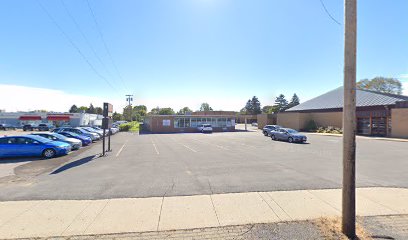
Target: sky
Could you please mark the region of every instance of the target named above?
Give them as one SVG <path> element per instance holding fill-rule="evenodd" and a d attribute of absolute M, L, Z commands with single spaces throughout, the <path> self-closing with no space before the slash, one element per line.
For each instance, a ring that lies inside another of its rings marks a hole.
<path fill-rule="evenodd" d="M 202 102 L 208 102 L 214 110 L 232 110 L 239 111 L 252 96 L 257 96 L 263 106 L 272 105 L 277 95 L 283 93 L 289 100 L 295 92 L 302 102 L 341 86 L 343 81 L 343 21 L 344 9 L 342 0 L 323 0 L 327 10 L 340 26 L 328 16 L 319 0 L 136 0 L 1 0 L 0 6 L 0 109 L 8 111 L 23 111 L 44 109 L 50 111 L 67 111 L 72 104 L 101 106 L 103 102 L 112 102 L 115 110 L 121 112 L 126 103 L 125 94 L 134 94 L 133 105 L 145 105 L 150 109 L 156 107 L 171 107 L 176 111 L 185 106 L 197 111 Z M 379 76 L 399 78 L 404 84 L 404 94 L 408 95 L 408 0 L 358 0 L 358 25 L 357 80 Z"/>

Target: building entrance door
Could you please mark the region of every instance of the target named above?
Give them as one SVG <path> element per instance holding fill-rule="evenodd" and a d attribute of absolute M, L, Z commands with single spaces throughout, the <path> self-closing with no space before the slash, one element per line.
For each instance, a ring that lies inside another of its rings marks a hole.
<path fill-rule="evenodd" d="M 387 118 L 385 117 L 372 117 L 371 135 L 378 136 L 386 136 L 387 132 Z"/>

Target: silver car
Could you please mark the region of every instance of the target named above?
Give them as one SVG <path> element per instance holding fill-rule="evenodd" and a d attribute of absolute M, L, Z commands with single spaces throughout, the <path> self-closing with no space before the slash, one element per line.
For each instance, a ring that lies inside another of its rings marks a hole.
<path fill-rule="evenodd" d="M 33 133 L 30 135 L 35 135 L 43 137 L 48 139 L 54 141 L 64 142 L 70 144 L 72 150 L 78 150 L 81 146 L 82 148 L 82 141 L 79 140 L 74 138 L 70 138 L 60 134 L 56 133 Z"/>
<path fill-rule="evenodd" d="M 294 142 L 298 142 L 302 143 L 307 141 L 307 137 L 293 129 L 287 128 L 280 128 L 274 131 L 271 131 L 271 139 L 274 140 L 282 140 L 287 141 L 290 143 Z"/>
<path fill-rule="evenodd" d="M 274 131 L 282 127 L 278 125 L 267 125 L 263 127 L 262 131 L 265 137 L 266 136 L 270 136 L 271 131 Z"/>

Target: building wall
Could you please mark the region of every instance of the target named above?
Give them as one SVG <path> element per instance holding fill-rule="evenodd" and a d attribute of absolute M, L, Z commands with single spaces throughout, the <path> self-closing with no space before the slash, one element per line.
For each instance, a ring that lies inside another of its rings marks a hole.
<path fill-rule="evenodd" d="M 305 120 L 307 117 L 308 113 L 288 112 L 281 112 L 283 113 L 278 113 L 277 118 L 277 125 L 279 125 L 287 128 L 291 128 L 296 130 L 300 130 L 304 126 L 305 122 Z"/>
<path fill-rule="evenodd" d="M 237 114 L 236 121 L 238 123 L 245 123 L 245 119 L 247 119 L 247 123 L 250 124 L 254 122 L 257 122 L 257 115 L 252 115 L 246 114 L 248 115 L 243 114 L 239 114 L 238 116 Z"/>
<path fill-rule="evenodd" d="M 408 138 L 408 108 L 395 108 L 391 110 L 391 135 L 392 137 L 401 138 Z"/>
<path fill-rule="evenodd" d="M 308 119 L 311 120 L 311 119 L 315 121 L 316 125 L 319 127 L 327 127 L 331 126 L 333 127 L 342 128 L 342 112 L 322 112 L 318 113 L 309 113 L 309 115 Z M 308 122 L 304 123 L 307 124 L 307 123 Z"/>
<path fill-rule="evenodd" d="M 276 115 L 272 114 L 258 114 L 257 117 L 258 128 L 261 129 L 266 125 L 272 125 L 276 124 Z"/>

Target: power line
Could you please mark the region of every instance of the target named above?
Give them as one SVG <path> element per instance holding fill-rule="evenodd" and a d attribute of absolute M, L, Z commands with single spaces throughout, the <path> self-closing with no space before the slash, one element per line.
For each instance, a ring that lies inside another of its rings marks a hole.
<path fill-rule="evenodd" d="M 92 64 L 83 53 L 80 49 L 73 41 L 69 36 L 63 29 L 56 21 L 40 1 L 41 0 L 37 0 L 37 2 L 40 6 L 41 8 L 55 25 L 60 31 L 63 35 L 69 42 L 72 46 L 80 55 L 85 61 L 91 69 L 96 75 L 102 79 L 114 90 L 119 94 L 119 93 L 116 89 L 104 76 L 100 74 Z"/>
<path fill-rule="evenodd" d="M 127 89 L 127 87 L 118 68 L 117 67 L 109 49 L 103 36 L 102 32 L 100 28 L 97 20 L 89 0 L 86 0 L 88 7 L 90 11 L 95 24 L 97 30 L 99 34 L 104 46 L 107 53 L 120 79 L 125 88 Z"/>
<path fill-rule="evenodd" d="M 320 2 L 322 6 L 327 14 L 333 21 L 339 25 L 341 25 L 341 23 L 334 18 L 327 9 L 323 1 L 324 0 L 320 0 Z"/>
<path fill-rule="evenodd" d="M 97 53 L 95 49 L 90 42 L 83 31 L 82 30 L 79 24 L 69 10 L 64 1 L 65 0 L 61 0 L 61 2 L 67 14 L 73 22 L 76 27 L 84 39 L 86 43 L 93 53 L 96 58 L 97 58 L 99 62 L 108 74 L 109 75 L 113 77 L 113 76 L 100 57 Z"/>

